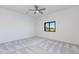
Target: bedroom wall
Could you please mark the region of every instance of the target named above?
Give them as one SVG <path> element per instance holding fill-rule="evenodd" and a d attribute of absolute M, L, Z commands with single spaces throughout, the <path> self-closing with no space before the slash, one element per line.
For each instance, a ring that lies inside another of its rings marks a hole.
<path fill-rule="evenodd" d="M 8 10 L 9 9 L 0 8 L 0 43 L 11 41 L 21 39 L 28 38 L 34 36 L 35 32 L 34 34 L 34 30 L 35 26 L 34 28 L 35 23 L 34 25 L 34 19 L 31 17 L 18 13 L 14 11 Z"/>
<path fill-rule="evenodd" d="M 79 46 L 79 7 L 75 7 L 67 9 L 51 14 L 47 15 L 43 17 L 42 17 L 39 19 L 37 25 L 38 23 L 37 28 L 37 34 L 38 36 L 47 38 L 57 40 L 71 43 L 78 44 Z M 56 32 L 44 32 L 44 22 L 51 21 L 52 21 L 55 20 L 56 22 Z"/>

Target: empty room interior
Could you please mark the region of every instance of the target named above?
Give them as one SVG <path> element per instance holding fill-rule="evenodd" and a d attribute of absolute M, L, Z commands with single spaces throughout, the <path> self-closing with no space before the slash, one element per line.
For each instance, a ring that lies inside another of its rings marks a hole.
<path fill-rule="evenodd" d="M 0 5 L 0 54 L 79 54 L 79 6 L 77 5 Z"/>

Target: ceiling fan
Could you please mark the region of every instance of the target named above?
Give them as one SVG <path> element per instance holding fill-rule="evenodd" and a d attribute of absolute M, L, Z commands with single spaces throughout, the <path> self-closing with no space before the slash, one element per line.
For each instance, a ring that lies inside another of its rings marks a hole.
<path fill-rule="evenodd" d="M 39 8 L 39 6 L 35 5 L 34 6 L 35 9 L 29 9 L 29 11 L 34 11 L 34 14 L 38 13 L 43 14 L 43 11 L 47 9 L 45 8 Z"/>

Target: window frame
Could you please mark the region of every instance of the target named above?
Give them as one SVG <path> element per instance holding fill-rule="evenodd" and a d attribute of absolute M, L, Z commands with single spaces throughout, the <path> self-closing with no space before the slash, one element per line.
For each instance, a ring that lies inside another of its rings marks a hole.
<path fill-rule="evenodd" d="M 46 32 L 56 32 L 56 21 L 51 21 L 49 22 L 45 22 L 44 25 L 44 31 Z M 51 31 L 50 25 L 51 23 L 55 24 L 52 26 L 54 26 L 53 31 Z M 49 26 L 47 29 L 46 24 L 50 24 L 47 26 Z"/>

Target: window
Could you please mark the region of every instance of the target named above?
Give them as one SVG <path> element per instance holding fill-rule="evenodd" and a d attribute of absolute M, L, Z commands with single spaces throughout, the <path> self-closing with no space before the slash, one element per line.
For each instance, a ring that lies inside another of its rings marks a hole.
<path fill-rule="evenodd" d="M 49 22 L 45 22 L 44 25 L 44 31 L 49 32 L 56 32 L 56 21 L 51 21 Z"/>

